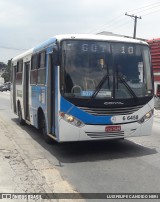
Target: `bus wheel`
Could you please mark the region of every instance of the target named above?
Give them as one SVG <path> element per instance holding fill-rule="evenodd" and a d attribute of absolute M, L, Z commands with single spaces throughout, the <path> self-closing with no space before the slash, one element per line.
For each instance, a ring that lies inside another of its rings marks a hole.
<path fill-rule="evenodd" d="M 47 128 L 45 118 L 43 114 L 41 121 L 41 128 L 42 134 L 44 139 L 47 144 L 52 144 L 53 142 L 52 138 L 50 138 L 47 134 Z"/>
<path fill-rule="evenodd" d="M 25 125 L 25 121 L 22 117 L 22 112 L 20 104 L 19 103 L 18 112 L 18 116 L 20 125 Z"/>

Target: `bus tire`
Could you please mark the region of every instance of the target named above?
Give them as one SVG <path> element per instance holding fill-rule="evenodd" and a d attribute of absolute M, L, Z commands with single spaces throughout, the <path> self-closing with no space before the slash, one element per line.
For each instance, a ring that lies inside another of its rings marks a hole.
<path fill-rule="evenodd" d="M 21 125 L 25 125 L 25 121 L 22 117 L 22 113 L 21 106 L 19 103 L 18 108 L 18 112 L 19 124 Z"/>
<path fill-rule="evenodd" d="M 52 144 L 53 142 L 52 138 L 50 138 L 47 134 L 47 127 L 45 118 L 44 113 L 41 117 L 41 122 L 40 120 L 41 124 L 41 131 L 44 139 L 47 144 Z"/>

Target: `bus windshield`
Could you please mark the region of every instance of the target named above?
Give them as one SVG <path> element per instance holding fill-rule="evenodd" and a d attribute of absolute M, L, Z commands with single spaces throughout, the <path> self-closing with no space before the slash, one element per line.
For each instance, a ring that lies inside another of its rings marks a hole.
<path fill-rule="evenodd" d="M 62 43 L 61 51 L 62 56 L 61 83 L 61 90 L 62 94 L 66 97 L 83 98 L 106 99 L 112 100 L 115 99 L 123 99 L 140 98 L 153 95 L 153 88 L 151 74 L 150 55 L 148 46 L 133 43 L 111 42 L 100 41 L 84 40 L 64 40 Z"/>

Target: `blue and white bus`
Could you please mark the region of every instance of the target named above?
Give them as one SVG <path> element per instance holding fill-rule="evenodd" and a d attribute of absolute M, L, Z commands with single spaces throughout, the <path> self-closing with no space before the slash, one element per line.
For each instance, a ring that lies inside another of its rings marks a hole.
<path fill-rule="evenodd" d="M 146 42 L 138 40 L 120 37 L 96 35 L 58 35 L 18 56 L 12 59 L 12 79 L 11 94 L 12 110 L 18 115 L 20 124 L 27 123 L 41 130 L 46 141 L 49 142 L 51 138 L 59 142 L 74 141 L 101 140 L 150 135 L 152 130 L 154 103 L 154 97 L 153 81 L 149 48 Z"/>

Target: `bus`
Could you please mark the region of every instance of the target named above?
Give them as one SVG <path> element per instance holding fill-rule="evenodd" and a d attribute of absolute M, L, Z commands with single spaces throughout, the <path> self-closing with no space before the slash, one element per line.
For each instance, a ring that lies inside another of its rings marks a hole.
<path fill-rule="evenodd" d="M 45 141 L 49 143 L 53 139 L 58 142 L 77 141 L 120 139 L 132 137 L 150 135 L 152 129 L 154 106 L 154 94 L 153 75 L 151 65 L 150 51 L 147 43 L 143 41 L 124 37 L 96 35 L 74 34 L 58 35 L 27 51 L 12 59 L 12 71 L 11 100 L 13 112 L 18 115 L 20 125 L 26 123 L 31 125 L 40 130 L 44 137 Z"/>

